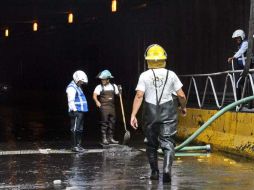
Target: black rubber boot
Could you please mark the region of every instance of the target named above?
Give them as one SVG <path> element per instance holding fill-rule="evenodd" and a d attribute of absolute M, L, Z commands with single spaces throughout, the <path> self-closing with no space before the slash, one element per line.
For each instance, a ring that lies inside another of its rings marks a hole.
<path fill-rule="evenodd" d="M 151 180 L 158 180 L 159 178 L 159 170 L 152 170 L 150 177 Z"/>
<path fill-rule="evenodd" d="M 79 152 L 79 150 L 77 146 L 77 136 L 75 132 L 72 132 L 71 136 L 72 146 L 71 150 L 74 152 Z"/>
<path fill-rule="evenodd" d="M 113 136 L 114 133 L 112 129 L 112 128 L 113 127 L 109 128 L 108 133 L 108 140 L 110 144 L 117 144 L 120 142 L 118 141 L 117 141 L 113 138 L 114 134 Z"/>
<path fill-rule="evenodd" d="M 82 133 L 80 132 L 78 133 L 77 134 L 77 146 L 80 152 L 84 152 L 85 150 L 82 146 Z"/>
<path fill-rule="evenodd" d="M 174 157 L 174 152 L 172 152 L 168 150 L 164 150 L 164 155 L 163 170 L 163 182 L 166 183 L 171 182 L 171 169 Z"/>
<path fill-rule="evenodd" d="M 152 170 L 151 172 L 150 179 L 153 180 L 158 180 L 159 178 L 158 160 L 157 155 L 157 151 L 155 149 L 151 149 L 147 148 L 147 150 L 146 150 L 150 166 L 151 170 Z"/>
<path fill-rule="evenodd" d="M 82 147 L 80 146 L 82 145 L 78 143 L 81 143 L 81 138 L 80 140 L 81 136 L 76 132 L 77 133 L 73 132 L 71 136 L 72 140 L 72 147 L 71 149 L 73 152 L 80 153 L 84 152 L 84 148 Z"/>
<path fill-rule="evenodd" d="M 72 132 L 71 134 L 71 138 L 72 148 L 76 147 L 77 145 L 77 141 L 76 137 L 75 132 Z"/>
<path fill-rule="evenodd" d="M 112 138 L 113 137 L 109 138 L 109 144 L 118 144 L 120 142 L 115 140 Z"/>
<path fill-rule="evenodd" d="M 110 143 L 108 141 L 105 134 L 103 134 L 102 137 L 102 144 L 107 145 Z"/>

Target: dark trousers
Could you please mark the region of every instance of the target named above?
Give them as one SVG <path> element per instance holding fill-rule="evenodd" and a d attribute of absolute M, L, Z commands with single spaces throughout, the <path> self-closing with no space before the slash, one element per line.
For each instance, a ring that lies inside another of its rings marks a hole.
<path fill-rule="evenodd" d="M 235 78 L 236 92 L 237 100 L 241 99 L 241 95 L 244 83 L 244 78 L 241 78 L 241 73 L 235 73 L 234 76 L 235 74 Z M 237 70 L 243 70 L 244 68 L 244 66 L 240 64 L 239 65 L 235 59 L 234 64 L 234 69 Z"/>
<path fill-rule="evenodd" d="M 105 106 L 107 107 L 102 107 L 100 108 L 101 116 L 100 124 L 101 128 L 101 132 L 104 139 L 106 137 L 109 138 L 113 138 L 115 126 L 116 120 L 115 108 L 110 106 Z"/>
<path fill-rule="evenodd" d="M 81 146 L 82 142 L 83 125 L 84 123 L 84 112 L 80 112 L 76 111 L 77 112 L 69 112 L 69 116 L 71 121 L 70 120 L 71 125 L 70 129 L 71 131 L 71 135 L 72 143 L 73 147 L 80 146 Z"/>

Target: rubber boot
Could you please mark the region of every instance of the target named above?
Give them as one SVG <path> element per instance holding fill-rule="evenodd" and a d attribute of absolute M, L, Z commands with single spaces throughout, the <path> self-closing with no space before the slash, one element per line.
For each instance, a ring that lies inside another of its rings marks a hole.
<path fill-rule="evenodd" d="M 164 155 L 163 170 L 163 182 L 167 183 L 170 182 L 171 182 L 171 169 L 173 161 L 174 156 L 174 152 L 168 150 L 164 150 Z"/>
<path fill-rule="evenodd" d="M 102 144 L 106 145 L 110 144 L 109 143 L 106 137 L 106 134 L 103 134 L 102 137 Z"/>
<path fill-rule="evenodd" d="M 149 148 L 145 151 L 147 152 L 147 156 L 149 161 L 150 167 L 152 171 L 151 172 L 150 179 L 153 180 L 157 180 L 159 179 L 159 175 L 158 162 L 157 151 L 154 149 L 149 149 Z"/>
<path fill-rule="evenodd" d="M 80 152 L 78 151 L 77 142 L 77 136 L 75 132 L 72 132 L 71 136 L 72 146 L 71 150 L 74 152 Z"/>
<path fill-rule="evenodd" d="M 113 127 L 111 127 L 110 129 L 109 127 L 108 134 L 108 138 L 109 144 L 118 144 L 119 142 L 120 141 L 116 141 L 113 137 L 114 132 L 113 131 Z"/>
<path fill-rule="evenodd" d="M 83 146 L 82 148 L 81 145 L 81 134 L 77 133 L 78 132 L 73 132 L 71 136 L 72 140 L 72 145 L 73 145 L 71 150 L 74 152 L 80 153 L 84 152 Z"/>
<path fill-rule="evenodd" d="M 77 134 L 77 146 L 79 150 L 79 152 L 84 152 L 85 150 L 82 146 L 82 134 L 83 133 L 79 132 Z"/>
<path fill-rule="evenodd" d="M 109 144 L 119 144 L 119 141 L 114 140 L 112 136 L 110 136 L 109 139 Z"/>

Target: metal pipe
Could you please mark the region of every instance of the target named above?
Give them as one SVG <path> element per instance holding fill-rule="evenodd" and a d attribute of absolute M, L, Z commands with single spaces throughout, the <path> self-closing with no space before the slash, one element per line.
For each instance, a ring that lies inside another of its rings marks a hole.
<path fill-rule="evenodd" d="M 201 146 L 186 146 L 179 150 L 182 151 L 188 151 L 199 150 L 203 150 L 210 151 L 211 150 L 211 146 L 208 144 L 209 145 Z"/>
<path fill-rule="evenodd" d="M 209 145 L 199 146 L 186 146 L 179 150 L 180 151 L 190 151 L 199 150 L 203 150 L 210 151 L 211 150 L 211 146 L 208 144 Z M 158 153 L 162 153 L 164 152 L 160 149 L 158 149 Z"/>
<path fill-rule="evenodd" d="M 208 156 L 211 154 L 209 153 L 195 152 L 176 152 L 175 155 L 176 157 L 191 156 Z M 158 152 L 160 155 L 163 154 L 162 150 L 160 149 L 159 148 Z M 143 152 L 147 152 L 146 151 L 145 149 L 139 149 L 139 151 Z"/>
<path fill-rule="evenodd" d="M 174 156 L 178 157 L 182 157 L 187 156 L 185 157 L 190 156 L 208 156 L 211 154 L 209 153 L 187 153 L 179 152 L 181 153 L 178 152 L 174 154 L 176 155 Z"/>
<path fill-rule="evenodd" d="M 247 97 L 232 103 L 228 105 L 219 111 L 214 115 L 206 122 L 195 132 L 187 139 L 181 144 L 179 146 L 175 147 L 175 151 L 179 151 L 180 150 L 191 142 L 200 134 L 213 122 L 219 117 L 225 113 L 233 108 L 234 108 L 238 105 L 248 102 L 252 100 L 254 100 L 254 96 L 250 96 L 248 97 Z"/>

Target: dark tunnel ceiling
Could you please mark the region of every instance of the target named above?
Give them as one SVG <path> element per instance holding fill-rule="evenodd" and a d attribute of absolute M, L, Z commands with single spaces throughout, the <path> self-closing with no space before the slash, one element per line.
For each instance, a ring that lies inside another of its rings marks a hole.
<path fill-rule="evenodd" d="M 151 5 L 165 3 L 168 1 L 164 0 L 117 0 L 118 4 L 117 13 L 111 13 L 111 0 L 9 0 L 7 1 L 1 2 L 0 11 L 0 38 L 2 38 L 4 34 L 4 30 L 7 28 L 9 29 L 12 37 L 17 37 L 31 31 L 31 26 L 34 21 L 37 21 L 39 26 L 39 31 L 56 29 L 56 27 L 63 26 L 67 24 L 67 16 L 68 12 L 72 12 L 74 15 L 74 24 L 95 24 L 99 22 L 103 22 L 103 19 L 108 18 L 110 19 L 110 15 L 116 14 L 120 15 L 132 11 L 141 11 Z"/>
<path fill-rule="evenodd" d="M 111 0 L 10 0 L 1 2 L 0 11 L 0 28 L 11 26 L 18 24 L 29 23 L 37 19 L 39 23 L 43 23 L 48 24 L 66 22 L 66 16 L 63 16 L 69 12 L 74 12 L 74 21 L 78 23 L 86 22 L 88 18 L 93 17 L 101 17 L 111 13 L 110 9 L 111 7 Z M 167 1 L 153 0 L 118 0 L 118 11 L 122 12 L 130 10 L 135 10 L 143 8 L 150 4 L 155 3 L 165 2 Z"/>

